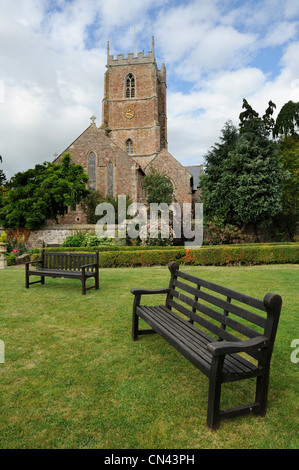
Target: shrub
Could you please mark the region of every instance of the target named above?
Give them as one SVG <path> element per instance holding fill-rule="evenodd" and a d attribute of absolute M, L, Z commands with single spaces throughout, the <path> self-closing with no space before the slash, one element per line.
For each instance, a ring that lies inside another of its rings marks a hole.
<path fill-rule="evenodd" d="M 148 250 L 126 251 L 117 251 L 105 252 L 99 253 L 99 263 L 100 267 L 125 267 L 142 266 L 147 267 L 157 265 L 167 265 L 169 262 L 179 260 L 183 257 L 185 251 L 184 249 L 178 250 L 160 250 L 157 249 L 153 250 Z"/>
<path fill-rule="evenodd" d="M 77 234 L 72 236 L 68 236 L 64 242 L 62 244 L 63 247 L 81 247 L 83 242 L 84 238 L 83 234 L 81 232 L 77 232 Z"/>
<path fill-rule="evenodd" d="M 53 252 L 94 252 L 97 250 L 101 252 L 114 251 L 142 251 L 163 250 L 176 250 L 180 249 L 184 250 L 184 247 L 176 246 L 166 246 L 162 247 L 141 245 L 133 246 L 123 246 L 113 245 L 109 246 L 101 245 L 90 247 L 85 246 L 77 247 L 51 247 L 45 248 L 46 251 Z"/>
<path fill-rule="evenodd" d="M 177 261 L 183 265 L 214 265 L 218 266 L 235 265 L 248 265 L 278 263 L 299 263 L 299 243 L 272 243 L 270 244 L 248 244 L 208 246 L 204 246 L 199 249 L 193 249 L 181 247 L 163 247 L 141 246 L 135 247 L 131 246 L 121 247 L 115 246 L 68 248 L 47 248 L 46 251 L 67 252 L 94 252 L 99 249 L 99 259 L 100 267 L 120 267 L 143 266 L 166 265 L 171 261 Z"/>
<path fill-rule="evenodd" d="M 31 254 L 30 259 L 32 261 L 36 261 L 41 259 L 41 255 L 40 251 L 38 252 L 34 252 L 36 253 Z"/>
<path fill-rule="evenodd" d="M 299 263 L 299 244 L 285 245 L 252 245 L 240 245 L 236 246 L 232 245 L 205 247 L 198 249 L 187 249 L 181 248 L 177 249 L 164 249 L 125 251 L 115 251 L 99 252 L 99 259 L 100 267 L 124 267 L 143 266 L 166 265 L 171 261 L 177 261 L 183 265 L 214 265 L 218 266 L 235 265 L 250 265 L 280 263 Z"/>
<path fill-rule="evenodd" d="M 155 246 L 153 247 L 171 246 L 173 242 L 173 229 L 166 224 L 164 227 L 162 220 L 158 219 L 154 225 L 152 222 L 152 228 L 150 223 L 149 223 L 141 228 L 140 235 L 142 235 L 141 244 L 143 246 Z M 168 230 L 168 237 L 162 238 L 163 232 L 167 233 Z"/>
<path fill-rule="evenodd" d="M 244 233 L 236 226 L 229 224 L 224 225 L 223 220 L 216 217 L 214 217 L 211 221 L 207 222 L 208 235 L 205 239 L 206 244 L 218 245 L 225 244 L 251 243 L 254 241 L 252 235 L 246 234 Z"/>
<path fill-rule="evenodd" d="M 14 238 L 16 239 L 11 239 L 8 241 L 7 250 L 8 253 L 15 253 L 19 255 L 21 255 L 28 252 L 28 250 L 24 244 L 23 245 L 22 239 L 18 238 Z"/>
<path fill-rule="evenodd" d="M 33 254 L 40 254 L 40 249 L 38 248 L 34 248 L 28 251 L 30 252 L 28 253 Z"/>
<path fill-rule="evenodd" d="M 89 232 L 87 232 L 84 234 L 80 233 L 82 232 L 77 232 L 77 234 L 72 236 L 68 236 L 64 242 L 62 243 L 62 247 L 86 247 L 107 246 L 111 246 L 115 245 L 115 241 L 107 237 L 102 238 L 98 238 L 96 235 Z"/>
<path fill-rule="evenodd" d="M 5 253 L 5 256 L 7 260 L 7 264 L 8 266 L 12 266 L 17 264 L 17 260 L 15 255 L 11 253 Z"/>
<path fill-rule="evenodd" d="M 7 236 L 5 232 L 2 232 L 1 236 L 0 237 L 0 243 L 6 243 L 7 241 Z"/>
<path fill-rule="evenodd" d="M 95 234 L 92 234 L 87 232 L 84 236 L 82 244 L 82 246 L 92 247 L 95 246 L 112 246 L 116 245 L 114 240 L 109 238 L 109 237 L 98 238 Z"/>
<path fill-rule="evenodd" d="M 113 205 L 115 216 L 115 223 L 118 223 L 118 197 L 112 197 L 108 195 L 105 196 L 98 191 L 90 192 L 81 202 L 81 206 L 86 216 L 87 222 L 89 224 L 96 224 L 103 216 L 96 215 L 95 211 L 97 206 L 102 203 L 109 203 Z M 126 197 L 126 213 L 129 206 L 132 202 L 127 194 Z"/>

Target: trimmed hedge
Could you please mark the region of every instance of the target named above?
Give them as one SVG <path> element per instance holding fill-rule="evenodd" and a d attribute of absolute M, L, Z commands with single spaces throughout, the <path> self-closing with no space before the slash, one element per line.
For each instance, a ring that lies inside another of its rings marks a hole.
<path fill-rule="evenodd" d="M 285 244 L 255 244 L 247 245 L 243 244 L 233 245 L 204 246 L 198 249 L 186 249 L 182 247 L 117 247 L 113 250 L 102 247 L 99 256 L 99 261 L 100 267 L 124 267 L 143 266 L 166 265 L 172 261 L 177 261 L 183 265 L 213 265 L 217 266 L 230 265 L 245 265 L 268 264 L 299 263 L 299 243 Z M 96 247 L 67 248 L 63 249 L 59 248 L 59 251 L 70 252 L 92 252 L 96 251 Z M 58 251 L 58 248 L 48 248 L 47 251 Z"/>
<path fill-rule="evenodd" d="M 53 247 L 45 248 L 45 251 L 56 252 L 94 252 L 97 250 L 101 252 L 108 251 L 128 251 L 161 250 L 175 250 L 180 248 L 184 250 L 184 247 L 172 246 L 165 246 L 161 247 L 157 246 L 103 246 L 94 246 L 88 247 L 84 246 L 78 247 L 62 247 L 64 246 L 57 247 Z"/>

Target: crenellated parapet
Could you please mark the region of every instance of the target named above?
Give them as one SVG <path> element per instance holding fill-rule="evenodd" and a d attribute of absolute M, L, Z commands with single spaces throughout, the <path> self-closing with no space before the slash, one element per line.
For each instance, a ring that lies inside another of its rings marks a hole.
<path fill-rule="evenodd" d="M 115 56 L 110 54 L 109 47 L 109 41 L 107 44 L 107 67 L 125 65 L 144 64 L 155 63 L 154 42 L 154 38 L 152 38 L 152 50 L 145 54 L 144 51 L 138 52 L 136 56 L 134 52 L 129 53 L 125 56 L 124 54 L 118 54 Z"/>

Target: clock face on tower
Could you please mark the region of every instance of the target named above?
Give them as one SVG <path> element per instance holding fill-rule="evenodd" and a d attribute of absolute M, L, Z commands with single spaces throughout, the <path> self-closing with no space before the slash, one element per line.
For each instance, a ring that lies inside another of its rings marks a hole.
<path fill-rule="evenodd" d="M 124 116 L 128 119 L 132 119 L 135 115 L 135 111 L 131 108 L 127 108 L 124 114 L 126 115 Z"/>

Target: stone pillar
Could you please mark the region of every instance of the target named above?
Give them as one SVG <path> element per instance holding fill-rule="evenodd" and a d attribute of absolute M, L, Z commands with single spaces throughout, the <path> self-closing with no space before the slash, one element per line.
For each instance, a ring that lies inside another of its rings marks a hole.
<path fill-rule="evenodd" d="M 7 243 L 0 243 L 0 269 L 5 269 L 7 266 L 7 261 L 5 257 L 6 250 L 7 246 Z"/>

